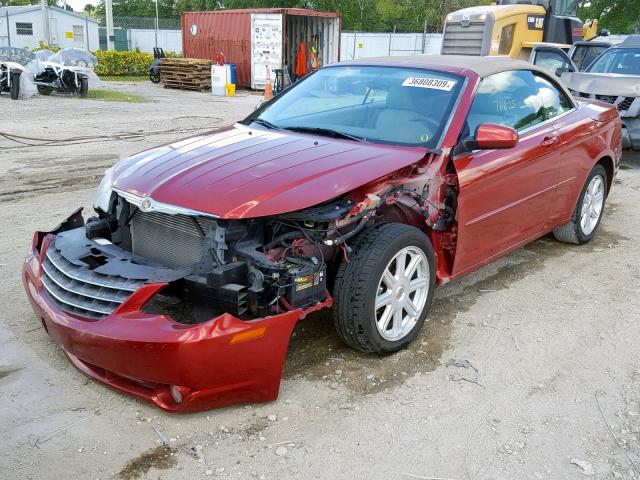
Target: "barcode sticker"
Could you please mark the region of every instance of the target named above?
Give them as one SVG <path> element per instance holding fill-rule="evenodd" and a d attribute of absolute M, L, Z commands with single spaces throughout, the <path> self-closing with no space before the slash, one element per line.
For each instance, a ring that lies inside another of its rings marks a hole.
<path fill-rule="evenodd" d="M 449 80 L 439 79 L 424 77 L 408 77 L 402 84 L 402 86 L 436 89 L 441 90 L 450 91 L 454 86 L 456 82 L 453 80 Z"/>

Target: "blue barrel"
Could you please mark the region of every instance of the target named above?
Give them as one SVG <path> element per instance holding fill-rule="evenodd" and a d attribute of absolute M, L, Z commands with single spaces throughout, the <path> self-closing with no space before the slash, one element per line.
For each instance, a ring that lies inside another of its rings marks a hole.
<path fill-rule="evenodd" d="M 230 68 L 230 83 L 232 84 L 236 84 L 236 65 L 234 64 L 225 64 L 228 65 Z"/>

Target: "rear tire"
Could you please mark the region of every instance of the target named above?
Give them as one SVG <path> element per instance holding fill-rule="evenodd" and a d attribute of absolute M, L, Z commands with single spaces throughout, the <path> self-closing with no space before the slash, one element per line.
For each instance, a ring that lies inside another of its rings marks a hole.
<path fill-rule="evenodd" d="M 20 87 L 20 74 L 11 74 L 10 94 L 10 98 L 16 101 L 19 97 Z"/>
<path fill-rule="evenodd" d="M 89 88 L 88 82 L 88 78 L 80 78 L 80 85 L 78 91 L 78 96 L 81 98 L 86 98 L 88 94 Z"/>
<path fill-rule="evenodd" d="M 584 244 L 590 241 L 595 235 L 600 223 L 603 214 L 607 192 L 607 176 L 606 171 L 601 164 L 596 164 L 592 170 L 586 180 L 571 218 L 569 222 L 553 230 L 554 237 L 560 242 L 574 244 Z"/>
<path fill-rule="evenodd" d="M 425 320 L 432 301 L 435 284 L 435 258 L 429 238 L 417 228 L 402 224 L 389 223 L 373 227 L 364 233 L 348 263 L 342 263 L 337 273 L 334 290 L 335 300 L 333 309 L 334 323 L 339 334 L 345 343 L 360 351 L 384 354 L 396 351 L 408 345 L 418 334 Z"/>

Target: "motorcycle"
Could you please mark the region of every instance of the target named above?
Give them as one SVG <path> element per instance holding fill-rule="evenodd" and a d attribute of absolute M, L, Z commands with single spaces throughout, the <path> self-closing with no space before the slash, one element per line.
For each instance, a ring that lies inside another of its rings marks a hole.
<path fill-rule="evenodd" d="M 33 53 L 28 50 L 14 47 L 0 47 L 0 93 L 7 92 L 10 94 L 10 98 L 15 100 L 21 97 L 27 97 L 35 94 L 35 88 L 32 82 L 32 71 L 37 68 L 37 58 Z"/>
<path fill-rule="evenodd" d="M 34 82 L 37 87 L 39 93 L 43 95 L 49 95 L 53 92 L 72 94 L 84 98 L 88 95 L 90 78 L 95 75 L 92 70 L 97 62 L 96 57 L 91 54 L 87 51 L 79 48 L 70 47 L 62 50 L 50 56 L 45 60 L 41 62 L 41 69 L 34 77 Z"/>
<path fill-rule="evenodd" d="M 153 52 L 154 50 L 154 58 L 150 66 L 149 71 L 149 76 L 150 80 L 154 83 L 160 83 L 160 64 L 162 59 L 166 58 L 163 49 L 159 47 L 154 47 Z"/>

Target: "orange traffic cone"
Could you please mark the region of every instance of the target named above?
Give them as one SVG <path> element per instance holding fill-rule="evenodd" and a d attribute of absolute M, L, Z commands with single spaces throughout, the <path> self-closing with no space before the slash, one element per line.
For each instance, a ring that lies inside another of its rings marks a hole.
<path fill-rule="evenodd" d="M 266 80 L 264 96 L 264 100 L 267 101 L 272 99 L 273 97 L 273 92 L 268 65 L 265 66 L 266 70 Z"/>

